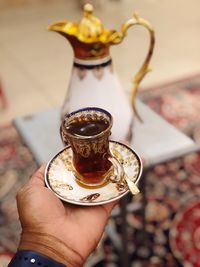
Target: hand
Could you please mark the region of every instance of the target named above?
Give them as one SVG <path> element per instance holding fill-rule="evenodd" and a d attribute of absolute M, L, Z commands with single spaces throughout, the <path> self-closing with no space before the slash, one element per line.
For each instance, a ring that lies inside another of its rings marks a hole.
<path fill-rule="evenodd" d="M 45 166 L 42 166 L 32 177 L 29 181 L 17 194 L 17 202 L 19 217 L 22 227 L 22 234 L 19 249 L 35 250 L 53 258 L 58 261 L 68 266 L 82 266 L 84 262 L 89 255 L 96 247 L 100 239 L 109 216 L 112 209 L 116 203 L 111 203 L 103 205 L 91 207 L 82 207 L 64 203 L 57 198 L 54 193 L 47 188 L 44 183 L 44 172 Z"/>

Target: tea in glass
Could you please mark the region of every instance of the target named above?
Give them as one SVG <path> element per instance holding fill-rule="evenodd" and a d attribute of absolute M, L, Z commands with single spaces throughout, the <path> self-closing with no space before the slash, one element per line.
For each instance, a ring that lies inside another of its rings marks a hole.
<path fill-rule="evenodd" d="M 79 182 L 85 185 L 92 186 L 100 185 L 105 184 L 108 176 L 112 168 L 112 164 L 110 160 L 112 156 L 109 149 L 109 137 L 111 133 L 111 129 L 113 121 L 111 114 L 104 110 L 99 108 L 86 108 L 79 110 L 65 116 L 63 121 L 61 125 L 61 136 L 63 141 L 67 146 L 68 142 L 71 146 L 73 153 L 73 164 L 75 171 L 75 175 Z"/>

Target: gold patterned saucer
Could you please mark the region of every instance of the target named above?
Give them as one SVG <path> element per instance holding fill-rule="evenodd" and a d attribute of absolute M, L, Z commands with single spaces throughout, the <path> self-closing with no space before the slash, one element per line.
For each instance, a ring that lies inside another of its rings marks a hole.
<path fill-rule="evenodd" d="M 78 205 L 90 206 L 99 205 L 111 202 L 115 200 L 119 199 L 129 192 L 129 189 L 126 181 L 120 183 L 113 181 L 113 176 L 111 181 L 99 188 L 85 188 L 79 185 L 76 181 L 75 176 L 73 171 L 72 160 L 72 151 L 70 145 L 62 150 L 56 155 L 51 159 L 46 168 L 45 173 L 45 182 L 48 188 L 50 189 L 55 193 L 57 197 L 66 202 Z M 141 176 L 142 170 L 142 162 L 139 156 L 132 149 L 125 145 L 121 143 L 113 141 L 111 140 L 109 144 L 111 153 L 116 157 L 123 166 L 124 172 L 126 177 L 137 185 Z M 114 167 L 114 173 L 111 175 L 115 175 L 117 173 Z"/>

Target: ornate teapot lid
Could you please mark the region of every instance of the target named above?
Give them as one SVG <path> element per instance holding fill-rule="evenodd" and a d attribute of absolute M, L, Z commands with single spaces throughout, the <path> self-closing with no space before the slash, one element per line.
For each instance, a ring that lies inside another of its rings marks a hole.
<path fill-rule="evenodd" d="M 56 23 L 50 26 L 49 27 L 50 30 L 59 31 L 63 32 L 64 34 L 73 36 L 77 38 L 80 42 L 88 43 L 92 43 L 99 42 L 106 43 L 110 42 L 110 37 L 114 31 L 105 29 L 100 19 L 99 19 L 93 15 L 93 6 L 90 4 L 85 4 L 83 8 L 83 17 L 79 23 L 75 22 L 69 22 L 65 21 Z"/>
<path fill-rule="evenodd" d="M 148 30 L 150 37 L 150 42 L 148 52 L 144 61 L 138 72 L 136 74 L 133 81 L 133 87 L 131 91 L 131 104 L 134 111 L 137 117 L 141 120 L 141 119 L 135 107 L 135 97 L 137 90 L 139 84 L 146 74 L 150 71 L 149 64 L 150 60 L 152 56 L 155 42 L 155 38 L 154 31 L 152 27 L 149 22 L 145 20 L 135 13 L 132 17 L 122 24 L 121 28 L 119 31 L 107 29 L 102 24 L 101 20 L 93 15 L 93 6 L 90 4 L 85 4 L 83 10 L 83 16 L 79 23 L 75 22 L 66 21 L 66 20 L 57 22 L 50 25 L 47 29 L 57 32 L 63 36 L 69 41 L 73 48 L 75 57 L 79 59 L 86 60 L 93 60 L 109 56 L 109 49 L 110 45 L 120 44 L 126 35 L 128 29 L 132 26 L 139 25 L 144 27 Z"/>
<path fill-rule="evenodd" d="M 93 15 L 93 6 L 90 4 L 85 4 L 83 8 L 83 17 L 78 24 L 77 22 L 62 21 L 51 24 L 48 28 L 50 30 L 55 31 L 59 33 L 68 39 L 74 49 L 75 55 L 76 57 L 85 59 L 95 57 L 95 58 L 107 56 L 109 54 L 108 47 L 112 44 L 117 44 L 121 42 L 124 36 L 122 32 L 118 32 L 114 30 L 105 29 L 100 19 Z"/>

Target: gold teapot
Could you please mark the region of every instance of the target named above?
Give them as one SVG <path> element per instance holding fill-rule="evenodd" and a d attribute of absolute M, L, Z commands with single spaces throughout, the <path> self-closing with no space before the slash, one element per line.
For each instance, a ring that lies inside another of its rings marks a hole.
<path fill-rule="evenodd" d="M 134 114 L 141 120 L 138 112 L 135 106 L 135 98 L 138 86 L 143 77 L 150 71 L 149 64 L 153 52 L 155 40 L 154 31 L 149 23 L 136 14 L 130 19 L 123 24 L 120 31 L 106 29 L 98 18 L 93 15 L 93 7 L 90 3 L 83 6 L 83 17 L 79 22 L 61 21 L 51 24 L 48 29 L 57 32 L 66 38 L 70 43 L 74 52 L 74 59 L 70 81 L 68 87 L 67 94 L 62 107 L 62 115 L 66 114 L 83 107 L 99 107 L 108 110 L 112 115 L 114 119 L 114 123 L 112 133 L 112 138 L 116 140 L 123 140 L 130 139 L 130 132 L 132 132 L 133 120 Z M 126 96 L 122 87 L 116 75 L 113 70 L 112 61 L 109 50 L 112 45 L 120 44 L 126 35 L 128 28 L 135 25 L 142 25 L 148 30 L 150 37 L 150 43 L 148 52 L 144 62 L 134 78 L 130 101 Z"/>

